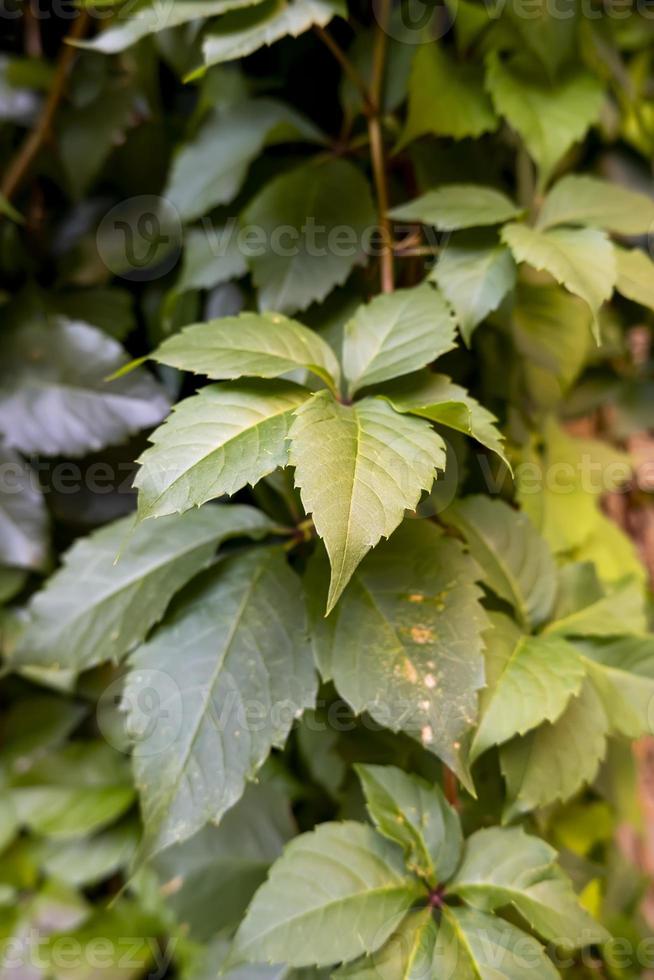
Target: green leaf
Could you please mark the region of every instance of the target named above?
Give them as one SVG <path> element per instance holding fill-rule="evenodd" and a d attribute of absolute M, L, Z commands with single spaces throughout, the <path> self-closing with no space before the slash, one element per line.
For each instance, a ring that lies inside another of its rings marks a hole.
<path fill-rule="evenodd" d="M 288 141 L 304 140 L 321 142 L 320 132 L 289 106 L 271 99 L 262 98 L 242 101 L 215 109 L 192 140 L 185 144 L 175 156 L 164 194 L 165 198 L 179 213 L 181 219 L 187 221 L 208 213 L 214 206 L 231 202 L 242 187 L 251 163 L 258 157 L 265 146 Z M 200 233 L 208 244 L 215 239 L 217 232 L 208 227 Z M 232 225 L 230 230 L 234 238 L 239 242 L 239 228 Z"/>
<path fill-rule="evenodd" d="M 323 595 L 326 590 L 326 573 L 320 576 L 320 555 L 316 557 L 307 583 L 312 611 L 312 637 L 318 665 L 324 680 L 332 679 L 341 696 L 359 713 L 366 711 L 387 729 L 404 731 L 442 759 L 470 785 L 465 763 L 467 744 L 476 718 L 477 692 L 484 684 L 481 632 L 489 625 L 475 583 L 480 571 L 458 542 L 444 535 L 434 524 L 426 521 L 405 521 L 395 534 L 362 563 L 329 620 L 321 619 Z"/>
<path fill-rule="evenodd" d="M 528 151 L 538 166 L 540 188 L 544 186 L 558 163 L 574 143 L 582 139 L 590 126 L 598 120 L 604 96 L 604 84 L 581 67 L 559 73 L 555 82 L 547 82 L 533 69 L 533 63 L 520 55 L 507 62 L 502 61 L 496 52 L 489 54 L 487 65 L 486 84 L 496 110 L 522 138 Z"/>
<path fill-rule="evenodd" d="M 506 462 L 503 446 L 503 436 L 495 426 L 496 418 L 475 400 L 465 389 L 452 383 L 448 376 L 425 371 L 382 387 L 377 393 L 387 399 L 398 412 L 415 414 L 454 429 L 472 437 L 498 455 Z"/>
<path fill-rule="evenodd" d="M 16 224 L 24 224 L 24 219 L 20 212 L 18 211 L 4 195 L 0 193 L 0 214 L 8 218 Z"/>
<path fill-rule="evenodd" d="M 407 123 L 400 142 L 400 147 L 422 135 L 429 133 L 461 139 L 468 136 L 476 137 L 497 127 L 498 121 L 483 85 L 483 71 L 478 64 L 460 62 L 450 57 L 437 42 L 420 45 L 414 58 L 409 84 L 409 106 Z M 434 93 L 438 93 L 438 98 L 434 98 Z"/>
<path fill-rule="evenodd" d="M 602 304 L 611 297 L 617 274 L 613 247 L 604 232 L 590 228 L 573 229 L 557 228 L 542 232 L 522 224 L 509 224 L 503 228 L 501 234 L 503 240 L 510 247 L 517 262 L 526 262 L 537 270 L 545 270 L 570 291 L 584 300 L 592 312 L 596 338 L 599 342 L 598 312 Z"/>
<path fill-rule="evenodd" d="M 128 434 L 159 423 L 168 410 L 169 402 L 162 388 L 144 370 L 137 370 L 119 380 L 107 382 L 106 377 L 127 360 L 122 347 L 103 332 L 84 323 L 58 318 L 43 318 L 20 322 L 18 328 L 2 334 L 2 368 L 0 374 L 0 412 L 6 444 L 27 453 L 73 456 L 85 454 L 125 439 Z"/>
<path fill-rule="evenodd" d="M 617 266 L 617 276 L 616 289 L 625 297 L 654 311 L 654 263 L 646 253 L 639 249 L 626 249 L 614 247 Z"/>
<path fill-rule="evenodd" d="M 305 512 L 312 516 L 318 534 L 324 540 L 332 570 L 326 613 L 331 611 L 360 561 L 383 537 L 389 537 L 402 520 L 405 510 L 415 508 L 423 491 L 431 488 L 438 468 L 444 469 L 445 457 L 442 439 L 425 422 L 399 415 L 381 398 L 365 398 L 353 405 L 338 404 L 328 392 L 320 392 L 298 408 L 290 433 L 290 463 L 295 466 L 295 482 L 300 491 Z"/>
<path fill-rule="evenodd" d="M 225 494 L 231 495 L 248 484 L 254 486 L 260 479 L 288 462 L 287 437 L 294 410 L 311 395 L 306 389 L 288 382 L 273 380 L 258 382 L 239 381 L 207 386 L 197 394 L 177 404 L 166 422 L 149 437 L 153 444 L 139 459 L 141 466 L 133 484 L 139 489 L 139 517 L 146 518 L 182 512 Z"/>
<path fill-rule="evenodd" d="M 532 980 L 536 976 L 541 980 L 558 980 L 559 974 L 541 946 L 535 939 L 514 926 L 494 916 L 469 908 L 446 906 L 443 911 L 433 954 L 435 969 L 434 976 L 456 978 L 456 980 Z"/>
<path fill-rule="evenodd" d="M 432 225 L 440 231 L 450 231 L 499 224 L 519 216 L 523 209 L 519 208 L 505 195 L 493 188 L 474 184 L 451 184 L 429 191 L 416 199 L 392 209 L 389 213 L 393 219 Z"/>
<path fill-rule="evenodd" d="M 562 224 L 591 226 L 625 236 L 647 234 L 654 224 L 654 200 L 647 195 L 635 192 L 614 182 L 587 175 L 569 174 L 557 182 L 545 198 L 537 222 L 537 227 L 543 229 Z"/>
<path fill-rule="evenodd" d="M 0 563 L 17 568 L 40 569 L 46 562 L 48 551 L 48 517 L 43 496 L 39 488 L 37 476 L 19 455 L 0 444 L 0 472 L 3 476 L 0 491 Z"/>
<path fill-rule="evenodd" d="M 540 538 L 528 518 L 501 501 L 481 496 L 472 496 L 456 502 L 441 515 L 444 521 L 458 529 L 465 539 L 472 555 L 483 570 L 484 580 L 495 593 L 513 606 L 525 627 L 536 626 L 547 619 L 553 605 L 556 589 L 556 574 L 554 562 L 546 543 Z"/>
<path fill-rule="evenodd" d="M 131 293 L 124 289 L 113 287 L 88 289 L 56 293 L 48 297 L 48 307 L 54 314 L 58 314 L 70 320 L 82 321 L 99 328 L 119 342 L 135 328 L 134 299 Z"/>
<path fill-rule="evenodd" d="M 447 244 L 430 276 L 435 281 L 454 310 L 462 337 L 468 345 L 474 330 L 488 315 L 498 307 L 506 295 L 514 288 L 516 280 L 516 268 L 510 250 L 496 242 L 488 245 L 462 242 L 455 238 Z"/>
<path fill-rule="evenodd" d="M 143 523 L 134 529 L 132 516 L 119 520 L 77 541 L 65 555 L 63 565 L 31 600 L 27 625 L 12 656 L 12 664 L 84 669 L 107 660 L 117 661 L 144 639 L 150 627 L 161 618 L 172 596 L 190 579 L 211 562 L 218 544 L 232 537 L 245 536 L 261 537 L 273 528 L 265 516 L 252 508 L 234 505 L 210 507 L 184 515 Z"/>
<path fill-rule="evenodd" d="M 592 315 L 585 302 L 561 289 L 554 283 L 542 284 L 518 282 L 511 320 L 511 333 L 516 349 L 521 356 L 521 367 L 524 372 L 530 397 L 538 407 L 548 411 L 556 408 L 583 368 L 592 346 Z"/>
<path fill-rule="evenodd" d="M 456 346 L 454 340 L 456 324 L 447 305 L 437 290 L 426 283 L 417 287 L 375 297 L 371 302 L 359 308 L 352 319 L 344 326 L 343 363 L 350 396 L 361 389 L 422 368 Z"/>
<path fill-rule="evenodd" d="M 576 549 L 572 556 L 575 560 L 592 562 L 597 570 L 599 576 L 602 581 L 611 585 L 623 580 L 626 574 L 645 584 L 646 575 L 641 558 L 631 537 L 611 519 L 597 510 L 594 528 L 591 535 Z"/>
<path fill-rule="evenodd" d="M 628 580 L 594 602 L 562 618 L 548 624 L 544 632 L 550 635 L 558 635 L 572 637 L 608 637 L 631 633 L 644 634 L 647 629 L 647 621 L 644 592 L 641 584 L 633 580 Z"/>
<path fill-rule="evenodd" d="M 125 50 L 143 37 L 196 20 L 224 13 L 237 8 L 250 6 L 258 0 L 184 0 L 184 2 L 163 5 L 157 2 L 141 5 L 139 10 L 130 10 L 128 18 L 123 12 L 119 17 L 120 22 L 99 33 L 90 41 L 73 41 L 76 46 L 108 54 L 112 54 Z"/>
<path fill-rule="evenodd" d="M 318 334 L 297 322 L 275 313 L 243 313 L 235 317 L 228 317 L 191 325 L 164 342 L 151 356 L 158 362 L 206 376 L 216 380 L 235 379 L 246 376 L 274 378 L 300 368 L 309 370 L 330 386 L 335 386 L 339 379 L 340 369 L 334 353 Z"/>
<path fill-rule="evenodd" d="M 625 637 L 603 642 L 594 641 L 577 641 L 578 647 L 585 659 L 590 677 L 601 700 L 612 731 L 631 739 L 638 738 L 645 734 L 651 734 L 654 728 L 654 642 L 650 635 L 639 637 Z"/>
<path fill-rule="evenodd" d="M 478 830 L 466 841 L 462 863 L 448 890 L 483 912 L 490 912 L 511 904 L 538 934 L 546 939 L 568 948 L 578 948 L 606 941 L 610 936 L 578 903 L 570 882 L 555 864 L 556 851 L 540 838 L 528 835 L 520 828 L 493 828 Z"/>
<path fill-rule="evenodd" d="M 522 507 L 554 550 L 558 553 L 568 553 L 584 543 L 597 527 L 599 518 L 598 497 L 603 492 L 617 492 L 631 478 L 632 468 L 629 457 L 604 441 L 572 437 L 562 429 L 552 416 L 542 422 L 540 437 L 541 450 L 538 454 L 533 447 L 524 452 L 523 458 L 525 475 L 518 480 L 519 500 Z M 621 574 L 631 570 L 626 567 Z M 569 519 L 574 512 L 574 521 Z"/>
<path fill-rule="evenodd" d="M 24 771 L 49 749 L 62 742 L 75 730 L 86 713 L 81 705 L 66 699 L 49 695 L 41 695 L 32 697 L 23 697 L 3 712 L 3 742 L 0 758 L 1 767 L 8 773 Z"/>
<path fill-rule="evenodd" d="M 114 821 L 131 806 L 135 794 L 130 782 L 126 758 L 103 742 L 73 742 L 63 748 L 43 755 L 22 774 L 14 776 L 9 794 L 20 823 L 39 835 L 64 840 L 90 833 Z"/>
<path fill-rule="evenodd" d="M 96 885 L 117 873 L 128 868 L 136 848 L 139 832 L 137 821 L 129 819 L 90 838 L 73 839 L 69 841 L 46 841 L 39 850 L 40 863 L 47 875 L 72 887 L 85 887 Z"/>
<path fill-rule="evenodd" d="M 424 908 L 411 912 L 405 917 L 384 945 L 370 956 L 363 957 L 351 964 L 342 967 L 333 974 L 333 980 L 426 980 L 436 975 L 432 972 L 433 949 L 436 938 L 437 927 L 431 909 Z"/>
<path fill-rule="evenodd" d="M 536 730 L 504 746 L 500 752 L 501 766 L 506 782 L 508 800 L 504 815 L 507 820 L 536 808 L 545 806 L 558 800 L 565 802 L 583 786 L 593 780 L 606 750 L 607 719 L 602 704 L 591 683 L 587 679 L 578 697 L 572 699 L 564 712 L 554 724 L 546 723 Z"/>
<path fill-rule="evenodd" d="M 361 781 L 369 813 L 379 832 L 402 847 L 408 869 L 428 881 L 432 888 L 450 878 L 459 863 L 462 845 L 462 833 L 458 814 L 447 802 L 440 788 L 415 775 L 410 775 L 393 766 L 359 765 L 355 769 Z"/>
<path fill-rule="evenodd" d="M 268 46 L 286 36 L 297 37 L 313 26 L 325 26 L 335 16 L 346 16 L 345 6 L 338 0 L 268 0 L 264 0 L 251 9 L 237 10 L 222 18 L 205 34 L 202 46 L 204 65 L 189 75 L 187 81 L 203 74 L 209 66 L 243 58 L 264 46 Z"/>
<path fill-rule="evenodd" d="M 221 930 L 234 928 L 240 921 L 255 892 L 265 879 L 269 866 L 280 856 L 284 844 L 296 834 L 288 800 L 270 784 L 250 784 L 239 801 L 223 817 L 218 827 L 206 826 L 187 841 L 168 848 L 150 861 L 161 882 L 161 891 L 167 895 L 167 904 L 173 911 L 178 921 L 187 924 L 191 938 L 204 943 Z"/>
<path fill-rule="evenodd" d="M 187 230 L 185 234 L 184 251 L 180 275 L 174 287 L 177 294 L 196 289 L 211 289 L 223 283 L 245 275 L 247 268 L 245 259 L 238 246 L 238 231 L 233 225 L 228 224 L 222 228 L 208 230 L 195 228 Z"/>
<path fill-rule="evenodd" d="M 282 746 L 296 717 L 316 700 L 316 676 L 306 635 L 305 612 L 300 585 L 279 548 L 261 548 L 220 562 L 192 584 L 177 598 L 169 616 L 153 638 L 133 655 L 124 697 L 128 706 L 128 723 L 135 737 L 133 761 L 145 828 L 145 848 L 149 855 L 188 838 L 209 822 L 216 823 L 242 795 L 247 781 L 252 779 L 274 746 Z M 141 708 L 145 696 L 168 706 L 168 717 L 155 726 Z"/>
<path fill-rule="evenodd" d="M 513 646 L 505 642 L 502 632 L 496 641 L 492 630 L 487 636 L 487 645 L 492 646 L 497 642 L 499 648 L 492 654 L 494 674 L 482 696 L 480 707 L 480 721 L 471 749 L 471 758 L 475 759 L 493 745 L 502 744 L 517 734 L 522 735 L 546 721 L 553 722 L 562 714 L 571 697 L 578 695 L 585 675 L 584 667 L 574 647 L 561 638 L 549 637 L 521 636 Z M 499 657 L 504 657 L 504 662 L 498 672 Z"/>
<path fill-rule="evenodd" d="M 424 887 L 405 870 L 400 849 L 382 838 L 369 826 L 352 822 L 320 824 L 313 832 L 303 834 L 289 844 L 282 857 L 272 868 L 268 880 L 258 891 L 236 936 L 232 962 L 285 962 L 292 966 L 327 965 L 375 952 L 393 932 L 416 899 L 426 894 Z"/>
<path fill-rule="evenodd" d="M 354 266 L 366 262 L 366 239 L 377 220 L 368 182 L 360 170 L 351 163 L 340 158 L 322 162 L 311 162 L 281 174 L 266 184 L 242 214 L 243 225 L 257 228 L 263 242 L 248 258 L 254 282 L 259 291 L 259 308 L 291 313 L 323 300 L 335 286 L 344 283 Z"/>

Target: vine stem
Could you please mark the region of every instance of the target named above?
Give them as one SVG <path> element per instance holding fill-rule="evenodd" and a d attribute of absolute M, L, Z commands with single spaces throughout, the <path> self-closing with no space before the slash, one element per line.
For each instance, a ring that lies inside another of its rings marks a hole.
<path fill-rule="evenodd" d="M 368 113 L 368 126 L 373 174 L 377 199 L 380 230 L 382 234 L 382 243 L 380 259 L 380 275 L 382 292 L 388 293 L 394 290 L 394 256 L 391 226 L 388 216 L 389 200 L 385 155 L 380 116 L 382 104 L 391 0 L 381 0 L 376 10 L 377 21 L 375 34 L 370 100 L 372 111 Z"/>
<path fill-rule="evenodd" d="M 371 160 L 377 202 L 378 218 L 382 238 L 380 260 L 381 292 L 388 293 L 394 290 L 394 248 L 390 222 L 388 216 L 389 199 L 384 147 L 380 116 L 382 103 L 382 94 L 386 63 L 388 28 L 392 0 L 381 0 L 376 13 L 377 20 L 374 41 L 372 75 L 369 87 L 341 47 L 325 29 L 317 26 L 315 31 L 361 94 L 367 121 Z"/>
<path fill-rule="evenodd" d="M 368 88 L 364 80 L 338 43 L 322 26 L 314 25 L 315 32 L 339 63 L 344 72 L 357 89 L 362 97 L 366 111 L 372 110 Z"/>
<path fill-rule="evenodd" d="M 5 173 L 0 186 L 0 192 L 7 201 L 11 200 L 22 184 L 40 150 L 49 137 L 57 110 L 63 98 L 69 74 L 77 52 L 76 48 L 68 44 L 63 44 L 57 62 L 51 87 L 40 114 L 34 126 L 20 147 Z M 85 34 L 90 20 L 89 11 L 83 11 L 73 25 L 70 36 L 64 40 L 78 40 Z"/>
<path fill-rule="evenodd" d="M 443 762 L 443 773 L 444 793 L 448 803 L 456 809 L 458 809 L 460 805 L 457 780 L 455 773 Z"/>

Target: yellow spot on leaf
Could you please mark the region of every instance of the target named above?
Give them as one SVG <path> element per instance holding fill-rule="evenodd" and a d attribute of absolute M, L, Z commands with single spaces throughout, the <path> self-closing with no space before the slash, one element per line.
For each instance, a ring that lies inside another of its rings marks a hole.
<path fill-rule="evenodd" d="M 412 639 L 415 643 L 423 645 L 434 641 L 434 637 L 433 630 L 427 627 L 415 626 L 410 629 Z"/>

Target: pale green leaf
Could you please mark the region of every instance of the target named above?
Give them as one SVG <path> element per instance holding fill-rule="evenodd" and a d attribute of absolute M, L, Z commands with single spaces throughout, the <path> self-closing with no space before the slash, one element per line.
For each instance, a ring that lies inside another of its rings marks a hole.
<path fill-rule="evenodd" d="M 534 930 L 544 938 L 566 947 L 579 948 L 609 939 L 608 934 L 578 903 L 570 882 L 555 863 L 556 851 L 540 838 L 526 834 L 521 828 L 493 828 L 478 830 L 466 841 L 462 863 L 448 890 L 480 910 L 490 912 L 512 904 Z"/>
<path fill-rule="evenodd" d="M 535 939 L 514 926 L 502 920 L 474 909 L 446 906 L 443 910 L 433 954 L 433 977 L 461 980 L 535 980 L 558 980 L 559 974 L 541 946 Z"/>
<path fill-rule="evenodd" d="M 524 467 L 518 468 L 518 501 L 551 547 L 558 553 L 568 553 L 584 543 L 597 530 L 600 513 L 597 505 L 599 495 L 604 492 L 617 492 L 632 476 L 632 466 L 628 455 L 616 449 L 605 441 L 570 436 L 552 416 L 543 421 L 539 438 L 540 452 L 533 445 L 522 450 Z M 623 574 L 631 571 L 625 567 Z"/>
<path fill-rule="evenodd" d="M 654 225 L 654 199 L 644 194 L 633 191 L 616 183 L 588 175 L 570 174 L 558 181 L 545 197 L 536 225 L 542 229 L 562 224 L 591 226 L 625 236 L 647 234 Z"/>
<path fill-rule="evenodd" d="M 228 203 L 234 199 L 245 179 L 250 165 L 260 154 L 264 146 L 286 141 L 309 140 L 315 142 L 321 139 L 319 132 L 298 113 L 289 106 L 271 99 L 261 98 L 242 101 L 215 109 L 192 140 L 182 146 L 174 159 L 164 196 L 185 221 L 207 214 L 215 205 Z M 201 230 L 207 244 L 221 247 L 220 232 L 208 227 Z M 237 251 L 243 263 L 249 240 L 243 235 L 243 245 Z M 240 242 L 239 228 L 232 223 L 228 228 L 236 242 Z"/>
<path fill-rule="evenodd" d="M 263 244 L 248 257 L 258 295 L 259 308 L 291 313 L 323 300 L 335 286 L 344 283 L 354 266 L 365 263 L 367 237 L 377 221 L 368 181 L 360 170 L 349 161 L 333 158 L 326 161 L 314 161 L 282 173 L 266 184 L 242 214 L 243 225 L 257 228 Z"/>
<path fill-rule="evenodd" d="M 617 276 L 615 257 L 613 247 L 604 232 L 591 228 L 570 229 L 557 228 L 543 232 L 518 223 L 505 226 L 502 230 L 502 239 L 510 247 L 517 262 L 525 262 L 538 270 L 546 271 L 571 292 L 580 297 L 588 304 L 594 319 L 596 339 L 599 339 L 598 313 L 602 304 L 611 297 Z"/>
<path fill-rule="evenodd" d="M 203 74 L 209 66 L 245 57 L 262 47 L 267 46 L 288 35 L 296 37 L 315 25 L 325 27 L 334 16 L 346 16 L 344 5 L 338 0 L 264 0 L 254 7 L 242 10 L 235 10 L 213 25 L 205 35 L 202 46 L 204 65 L 190 74 L 189 79 Z"/>
<path fill-rule="evenodd" d="M 437 284 L 455 312 L 461 334 L 468 345 L 475 328 L 487 315 L 498 307 L 506 295 L 514 288 L 516 280 L 516 268 L 511 253 L 505 246 L 495 243 L 489 245 L 459 242 L 455 239 L 446 246 L 430 276 Z"/>
<path fill-rule="evenodd" d="M 620 582 L 627 574 L 644 585 L 647 577 L 641 558 L 631 537 L 611 519 L 597 510 L 593 532 L 572 555 L 573 559 L 593 562 L 601 580 L 610 585 Z"/>
<path fill-rule="evenodd" d="M 306 389 L 288 382 L 272 380 L 268 381 L 239 381 L 207 386 L 197 394 L 177 404 L 166 422 L 149 437 L 153 445 L 138 458 L 141 465 L 133 484 L 139 489 L 139 517 L 146 518 L 182 512 L 225 494 L 232 495 L 247 484 L 254 485 L 263 477 L 288 462 L 287 438 L 294 410 L 311 395 Z"/>
<path fill-rule="evenodd" d="M 145 36 L 199 19 L 221 14 L 237 8 L 250 6 L 258 0 L 183 0 L 183 2 L 165 3 L 155 2 L 143 5 L 134 11 L 134 5 L 128 5 L 125 10 L 118 13 L 118 23 L 112 24 L 105 30 L 101 31 L 90 41 L 75 41 L 76 46 L 87 48 L 107 54 L 113 54 L 124 50 Z"/>
<path fill-rule="evenodd" d="M 153 639 L 134 653 L 125 692 L 129 727 L 134 738 L 133 765 L 140 796 L 146 838 L 145 847 L 149 855 L 191 836 L 207 823 L 218 823 L 225 812 L 242 796 L 247 780 L 252 780 L 273 747 L 283 745 L 295 718 L 316 699 L 316 676 L 306 635 L 305 613 L 300 584 L 278 548 L 258 548 L 218 563 L 178 596 L 168 617 Z M 154 725 L 141 706 L 146 695 L 168 708 L 167 716 Z"/>
<path fill-rule="evenodd" d="M 379 832 L 403 848 L 408 868 L 419 876 L 426 879 L 432 888 L 450 878 L 459 863 L 462 844 L 462 834 L 458 814 L 447 802 L 439 786 L 430 784 L 419 776 L 408 774 L 393 766 L 359 765 L 355 769 L 361 781 L 369 813 Z"/>
<path fill-rule="evenodd" d="M 466 540 L 471 553 L 483 570 L 484 580 L 494 592 L 513 606 L 524 624 L 528 626 L 537 626 L 549 617 L 556 591 L 556 571 L 552 556 L 546 544 L 539 536 L 528 518 L 502 501 L 480 496 L 472 496 L 456 502 L 442 514 L 442 520 L 458 529 Z"/>
<path fill-rule="evenodd" d="M 436 938 L 437 926 L 431 909 L 423 908 L 412 912 L 406 916 L 383 946 L 374 953 L 342 967 L 333 974 L 333 980 L 429 980 L 436 975 L 432 972 L 433 962 L 433 949 Z"/>
<path fill-rule="evenodd" d="M 401 850 L 380 836 L 369 826 L 352 822 L 323 824 L 293 840 L 271 870 L 268 880 L 258 891 L 236 936 L 232 961 L 284 962 L 294 966 L 324 965 L 351 960 L 360 955 L 374 952 L 391 936 L 410 907 L 425 891 L 423 885 L 409 875 L 403 864 Z"/>
<path fill-rule="evenodd" d="M 534 731 L 505 745 L 500 752 L 501 767 L 506 781 L 508 801 L 504 815 L 508 819 L 559 800 L 565 802 L 586 784 L 594 779 L 606 751 L 606 735 L 608 723 L 602 704 L 590 681 L 586 680 L 579 696 L 571 700 L 565 711 L 554 724 L 546 723 Z"/>
<path fill-rule="evenodd" d="M 386 398 L 398 412 L 415 414 L 454 429 L 472 437 L 505 460 L 502 435 L 495 425 L 497 421 L 493 415 L 470 396 L 466 389 L 452 383 L 448 376 L 429 372 L 421 372 L 411 377 L 386 385 L 377 392 Z"/>
<path fill-rule="evenodd" d="M 27 625 L 12 656 L 12 664 L 84 669 L 107 660 L 117 661 L 144 639 L 150 627 L 161 618 L 172 596 L 190 579 L 211 561 L 219 544 L 226 539 L 241 536 L 261 537 L 273 528 L 264 514 L 246 506 L 210 506 L 184 515 L 143 523 L 135 528 L 132 515 L 121 519 L 77 541 L 65 555 L 63 565 L 31 600 Z"/>
<path fill-rule="evenodd" d="M 334 353 L 318 334 L 297 322 L 275 313 L 243 313 L 235 317 L 228 317 L 191 325 L 167 340 L 151 356 L 159 362 L 219 380 L 237 379 L 244 376 L 274 378 L 300 368 L 311 371 L 331 386 L 338 381 L 340 369 Z"/>
<path fill-rule="evenodd" d="M 441 231 L 449 231 L 499 224 L 521 215 L 522 209 L 501 192 L 491 187 L 473 184 L 450 184 L 428 192 L 414 200 L 394 208 L 389 212 L 390 216 L 397 220 L 429 224 Z"/>
<path fill-rule="evenodd" d="M 377 384 L 414 371 L 430 363 L 455 346 L 455 320 L 439 292 L 426 283 L 411 289 L 399 290 L 391 294 L 378 295 L 369 303 L 359 308 L 344 330 L 343 363 L 350 396 L 363 387 Z"/>
<path fill-rule="evenodd" d="M 326 621 L 321 616 L 327 585 L 326 569 L 320 565 L 321 555 L 314 556 L 307 583 L 310 596 L 312 638 L 318 665 L 325 680 L 332 679 L 341 696 L 359 713 L 365 711 L 386 728 L 404 731 L 446 762 L 469 785 L 465 759 L 477 708 L 477 691 L 484 685 L 482 632 L 489 626 L 475 582 L 480 571 L 457 541 L 444 535 L 432 522 L 406 520 L 396 533 L 361 564 L 333 613 Z"/>
<path fill-rule="evenodd" d="M 460 62 L 449 56 L 439 43 L 426 43 L 419 46 L 414 58 L 409 84 L 409 106 L 407 123 L 401 138 L 401 145 L 427 133 L 459 139 L 470 136 L 476 137 L 497 127 L 498 121 L 489 98 L 483 87 L 483 69 L 477 64 Z"/>
<path fill-rule="evenodd" d="M 647 621 L 644 590 L 638 581 L 628 580 L 592 603 L 548 624 L 544 632 L 548 634 L 572 637 L 608 637 L 631 633 L 644 634 L 647 629 Z"/>
<path fill-rule="evenodd" d="M 557 408 L 561 399 L 567 392 L 582 370 L 592 347 L 592 315 L 585 302 L 562 289 L 555 283 L 542 284 L 519 282 L 516 289 L 515 302 L 511 316 L 511 333 L 516 349 L 521 356 L 521 364 L 530 396 L 539 408 L 550 410 Z"/>
<path fill-rule="evenodd" d="M 654 264 L 649 255 L 639 249 L 626 250 L 615 246 L 615 254 L 617 266 L 617 276 L 616 289 L 625 297 L 654 311 Z"/>
<path fill-rule="evenodd" d="M 632 739 L 654 732 L 654 639 L 649 635 L 639 637 L 626 637 L 602 642 L 594 641 L 577 641 L 578 646 L 586 661 L 590 677 L 601 700 L 613 732 Z"/>
<path fill-rule="evenodd" d="M 562 714 L 571 697 L 578 695 L 586 672 L 574 647 L 561 638 L 525 636 L 520 637 L 513 648 L 507 648 L 499 637 L 500 650 L 506 657 L 500 674 L 494 678 L 492 686 L 484 691 L 480 707 L 480 721 L 471 749 L 471 758 L 476 758 L 492 746 L 502 744 L 517 734 L 522 735 L 546 721 L 553 722 Z M 487 646 L 494 646 L 494 636 L 492 630 L 487 636 Z M 497 663 L 498 652 L 495 656 L 495 667 Z"/>
<path fill-rule="evenodd" d="M 442 440 L 426 422 L 397 414 L 384 399 L 366 398 L 352 405 L 340 404 L 327 392 L 321 392 L 298 408 L 290 433 L 290 463 L 295 466 L 295 482 L 300 491 L 305 511 L 312 516 L 318 534 L 324 540 L 332 570 L 326 613 L 331 611 L 361 559 L 384 537 L 389 537 L 402 520 L 405 511 L 415 508 L 423 491 L 431 488 L 438 468 L 444 469 L 445 458 Z"/>
<path fill-rule="evenodd" d="M 535 71 L 531 62 L 519 56 L 507 63 L 494 51 L 488 58 L 486 81 L 495 109 L 523 139 L 526 147 L 539 168 L 539 186 L 544 185 L 561 159 L 574 143 L 582 139 L 590 126 L 598 120 L 604 96 L 604 87 L 601 81 L 582 68 L 577 67 L 559 74 L 555 82 L 547 82 Z"/>

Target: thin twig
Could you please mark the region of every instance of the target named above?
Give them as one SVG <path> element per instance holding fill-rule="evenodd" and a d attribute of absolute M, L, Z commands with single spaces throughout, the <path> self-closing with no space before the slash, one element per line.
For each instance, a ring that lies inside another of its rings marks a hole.
<path fill-rule="evenodd" d="M 460 803 L 458 793 L 458 788 L 456 775 L 448 766 L 443 763 L 443 773 L 444 793 L 447 800 L 456 810 L 460 807 Z"/>
<path fill-rule="evenodd" d="M 29 58 L 39 59 L 43 54 L 39 21 L 35 13 L 33 4 L 33 0 L 27 0 L 24 7 L 24 32 L 25 52 Z"/>
<path fill-rule="evenodd" d="M 344 72 L 355 86 L 363 99 L 364 107 L 367 112 L 372 110 L 368 88 L 364 80 L 354 65 L 340 46 L 329 33 L 322 27 L 318 25 L 314 25 L 314 30 L 317 35 L 323 42 L 341 66 Z"/>
<path fill-rule="evenodd" d="M 394 286 L 393 250 L 391 227 L 387 214 L 389 204 L 384 149 L 380 118 L 387 46 L 387 27 L 390 14 L 390 0 L 382 0 L 379 8 L 373 55 L 372 77 L 369 88 L 341 47 L 326 30 L 316 25 L 314 30 L 331 52 L 362 96 L 365 114 L 367 118 L 372 168 L 378 206 L 379 222 L 382 238 L 380 265 L 381 287 L 383 292 L 393 292 Z"/>
<path fill-rule="evenodd" d="M 382 234 L 382 249 L 380 259 L 380 272 L 382 293 L 392 292 L 394 288 L 394 262 L 391 225 L 388 217 L 389 199 L 383 139 L 381 128 L 380 115 L 382 105 L 387 43 L 387 33 L 391 7 L 390 0 L 381 0 L 377 13 L 377 21 L 373 54 L 372 77 L 370 91 L 370 101 L 373 111 L 368 114 L 368 128 L 370 139 L 371 158 L 378 208 L 380 230 Z"/>
<path fill-rule="evenodd" d="M 441 248 L 437 246 L 404 247 L 400 245 L 399 247 L 394 247 L 394 255 L 399 258 L 420 257 L 433 257 L 437 255 L 441 252 Z"/>
<path fill-rule="evenodd" d="M 49 137 L 57 110 L 64 95 L 67 81 L 77 50 L 68 44 L 63 44 L 59 55 L 51 87 L 40 114 L 34 126 L 22 144 L 5 173 L 0 186 L 0 192 L 8 202 L 13 198 L 27 175 L 34 161 L 43 145 Z M 76 40 L 82 37 L 86 31 L 90 20 L 89 11 L 83 11 L 75 22 L 68 40 Z"/>

